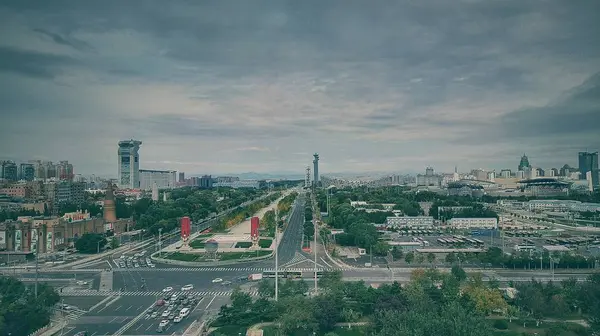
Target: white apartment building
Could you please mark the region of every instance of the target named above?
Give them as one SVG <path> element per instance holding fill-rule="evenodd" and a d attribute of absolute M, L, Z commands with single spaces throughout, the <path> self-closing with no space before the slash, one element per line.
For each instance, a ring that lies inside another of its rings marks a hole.
<path fill-rule="evenodd" d="M 432 227 L 434 223 L 434 218 L 431 216 L 415 216 L 413 217 L 406 216 L 402 217 L 387 217 L 386 222 L 387 227 L 401 228 L 408 227 Z"/>
<path fill-rule="evenodd" d="M 451 227 L 459 229 L 469 229 L 473 228 L 490 229 L 497 229 L 498 225 L 498 220 L 495 218 L 453 218 L 447 221 L 447 222 Z"/>
<path fill-rule="evenodd" d="M 532 200 L 528 202 L 527 206 L 530 211 L 536 210 L 564 212 L 569 211 L 584 212 L 589 211 L 593 212 L 600 211 L 600 204 L 594 203 L 583 203 L 579 201 L 569 200 Z"/>
<path fill-rule="evenodd" d="M 140 189 L 149 191 L 150 189 L 151 191 L 155 182 L 158 188 L 159 189 L 170 189 L 175 188 L 177 182 L 176 171 L 149 170 L 139 170 L 140 182 Z"/>

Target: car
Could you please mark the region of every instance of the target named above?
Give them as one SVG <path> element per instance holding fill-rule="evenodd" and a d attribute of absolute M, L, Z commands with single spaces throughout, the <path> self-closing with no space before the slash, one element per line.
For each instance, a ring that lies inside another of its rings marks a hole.
<path fill-rule="evenodd" d="M 162 312 L 161 317 L 164 317 L 165 318 L 169 316 L 171 312 L 171 311 L 167 309 L 168 310 L 163 311 L 163 314 Z"/>
<path fill-rule="evenodd" d="M 148 265 L 152 268 L 155 268 L 155 265 L 153 264 Z"/>
<path fill-rule="evenodd" d="M 167 320 L 163 320 L 159 323 L 159 327 L 164 327 L 168 325 L 169 321 Z"/>
<path fill-rule="evenodd" d="M 156 312 L 154 312 L 151 314 L 151 318 L 155 318 L 158 317 L 158 312 L 154 311 Z"/>
<path fill-rule="evenodd" d="M 88 283 L 89 282 L 85 281 L 80 280 L 76 282 L 78 286 L 79 285 L 87 285 Z"/>
<path fill-rule="evenodd" d="M 175 318 L 175 314 L 171 313 L 172 314 L 169 314 L 168 318 L 169 320 L 173 320 Z"/>
<path fill-rule="evenodd" d="M 191 284 L 188 284 L 184 286 L 180 289 L 183 291 L 189 291 L 193 289 L 195 287 Z"/>
<path fill-rule="evenodd" d="M 182 321 L 182 317 L 180 316 L 176 316 L 173 320 L 174 323 L 178 323 Z"/>
<path fill-rule="evenodd" d="M 230 281 L 226 281 L 222 282 L 222 285 L 230 285 L 233 283 Z"/>
<path fill-rule="evenodd" d="M 221 278 L 216 278 L 212 280 L 212 283 L 218 283 L 223 282 L 223 279 Z"/>
<path fill-rule="evenodd" d="M 172 296 L 170 298 L 171 301 L 176 301 L 178 298 L 178 294 L 174 293 L 176 294 L 172 294 Z"/>
<path fill-rule="evenodd" d="M 173 291 L 173 287 L 169 287 L 171 286 L 164 288 L 162 291 L 165 293 Z"/>

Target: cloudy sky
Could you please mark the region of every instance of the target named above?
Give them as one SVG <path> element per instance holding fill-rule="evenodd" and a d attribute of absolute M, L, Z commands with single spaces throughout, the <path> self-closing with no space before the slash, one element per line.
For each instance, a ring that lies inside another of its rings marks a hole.
<path fill-rule="evenodd" d="M 78 173 L 117 175 L 117 141 L 130 138 L 142 140 L 141 167 L 147 169 L 172 169 L 193 173 L 270 172 L 300 172 L 311 162 L 313 152 L 321 153 L 321 172 L 422 171 L 428 164 L 439 170 L 482 168 L 515 168 L 523 152 L 528 154 L 533 165 L 544 167 L 576 165 L 577 150 L 600 150 L 600 2 L 595 0 L 547 1 L 500 0 L 388 0 L 270 0 L 158 1 L 114 0 L 92 1 L 1 0 L 0 5 L 0 157 L 16 159 L 72 160 Z"/>

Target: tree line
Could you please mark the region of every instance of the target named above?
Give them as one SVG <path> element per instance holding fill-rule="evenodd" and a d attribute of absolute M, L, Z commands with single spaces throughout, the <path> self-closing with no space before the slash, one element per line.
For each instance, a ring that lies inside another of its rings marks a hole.
<path fill-rule="evenodd" d="M 310 284 L 304 281 L 280 280 L 278 301 L 273 301 L 274 289 L 273 280 L 263 280 L 259 285 L 259 299 L 253 300 L 251 296 L 238 290 L 234 291 L 231 304 L 221 308 L 218 318 L 212 327 L 221 327 L 213 335 L 233 335 L 256 323 L 272 322 L 279 335 L 334 335 L 335 326 L 362 321 L 366 325 L 362 331 L 364 335 L 381 336 L 423 335 L 476 336 L 492 335 L 494 331 L 507 329 L 508 323 L 516 320 L 525 327 L 539 325 L 546 319 L 563 319 L 567 315 L 575 319 L 584 319 L 591 328 L 576 328 L 576 335 L 591 335 L 600 330 L 600 274 L 591 275 L 587 281 L 579 283 L 573 280 L 564 281 L 560 284 L 545 284 L 534 281 L 518 284 L 514 296 L 507 295 L 500 289 L 497 281 L 484 282 L 481 274 L 468 275 L 462 268 L 456 266 L 447 274 L 434 269 L 420 269 L 413 271 L 410 282 L 402 285 L 396 282 L 374 288 L 362 282 L 343 282 L 341 272 L 327 272 L 319 280 L 319 292 L 317 296 L 309 293 Z M 562 326 L 558 324 L 538 334 L 548 336 L 573 335 L 573 326 Z"/>
<path fill-rule="evenodd" d="M 53 288 L 45 284 L 38 284 L 38 294 L 36 298 L 33 285 L 26 285 L 22 282 L 12 277 L 3 277 L 0 277 L 0 335 L 26 336 L 48 324 L 53 313 L 53 308 L 60 300 L 59 296 Z"/>

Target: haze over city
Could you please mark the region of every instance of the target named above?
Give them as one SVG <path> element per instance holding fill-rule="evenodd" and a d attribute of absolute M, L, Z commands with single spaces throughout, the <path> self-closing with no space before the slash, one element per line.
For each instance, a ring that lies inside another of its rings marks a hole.
<path fill-rule="evenodd" d="M 142 169 L 171 169 L 192 173 L 295 172 L 301 175 L 316 151 L 321 154 L 321 172 L 420 171 L 431 165 L 438 171 L 454 171 L 454 167 L 495 169 L 514 168 L 524 152 L 537 167 L 559 167 L 566 163 L 577 166 L 577 151 L 596 151 L 600 146 L 600 86 L 599 1 L 547 1 L 543 3 L 515 1 L 439 1 L 379 1 L 372 3 L 357 1 L 226 1 L 185 3 L 112 1 L 1 1 L 0 12 L 0 100 L 2 107 L 0 159 L 71 160 L 79 173 L 116 175 L 117 141 L 132 138 L 144 141 L 140 151 Z"/>

